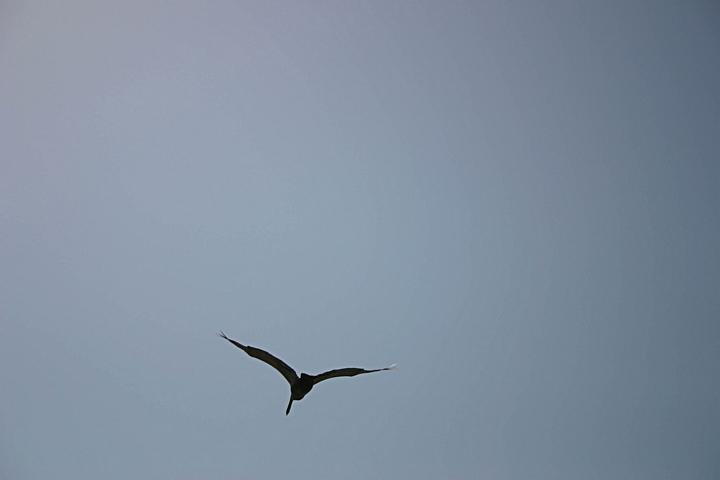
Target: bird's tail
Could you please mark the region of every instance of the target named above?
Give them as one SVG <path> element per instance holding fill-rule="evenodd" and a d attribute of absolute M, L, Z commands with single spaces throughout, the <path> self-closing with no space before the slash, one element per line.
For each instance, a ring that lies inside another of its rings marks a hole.
<path fill-rule="evenodd" d="M 286 417 L 289 414 L 293 401 L 292 397 L 291 397 L 288 404 L 286 411 Z"/>

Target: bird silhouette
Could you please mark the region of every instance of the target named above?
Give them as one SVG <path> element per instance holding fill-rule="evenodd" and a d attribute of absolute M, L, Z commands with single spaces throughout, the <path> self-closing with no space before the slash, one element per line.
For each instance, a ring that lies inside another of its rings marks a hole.
<path fill-rule="evenodd" d="M 315 384 L 328 379 L 338 377 L 349 377 L 369 373 L 393 369 L 395 365 L 383 368 L 375 369 L 367 369 L 350 367 L 330 370 L 317 375 L 311 375 L 303 373 L 298 377 L 297 373 L 283 361 L 268 352 L 258 348 L 242 344 L 228 337 L 221 331 L 218 335 L 242 350 L 250 356 L 260 360 L 270 365 L 283 375 L 290 385 L 291 395 L 286 411 L 286 415 L 289 414 L 293 401 L 298 401 L 304 398 L 310 391 Z"/>

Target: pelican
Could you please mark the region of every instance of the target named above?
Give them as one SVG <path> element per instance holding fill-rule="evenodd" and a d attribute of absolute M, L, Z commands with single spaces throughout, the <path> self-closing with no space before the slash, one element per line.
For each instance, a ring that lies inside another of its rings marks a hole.
<path fill-rule="evenodd" d="M 258 348 L 242 344 L 228 337 L 221 331 L 218 335 L 242 350 L 248 355 L 264 362 L 276 369 L 289 382 L 291 392 L 290 399 L 286 411 L 286 415 L 289 414 L 293 401 L 298 401 L 304 398 L 308 394 L 315 384 L 328 379 L 338 377 L 349 377 L 369 373 L 393 369 L 395 365 L 383 368 L 375 369 L 367 369 L 350 367 L 330 370 L 317 375 L 311 375 L 303 373 L 298 377 L 297 373 L 283 361 L 268 352 Z"/>

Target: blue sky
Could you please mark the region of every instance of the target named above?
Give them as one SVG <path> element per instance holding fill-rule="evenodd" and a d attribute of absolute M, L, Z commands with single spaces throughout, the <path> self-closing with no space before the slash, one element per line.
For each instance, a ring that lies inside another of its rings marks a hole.
<path fill-rule="evenodd" d="M 720 476 L 720 290 L 720 154 L 720 11 L 714 2 L 528 2 L 172 2 L 1 2 L 0 8 L 0 479 L 241 478 L 555 479 L 708 479 Z M 300 371 L 315 373 L 342 366 L 378 367 L 398 362 L 398 370 L 320 384 L 285 417 L 289 389 L 281 375 L 214 336 L 221 329 L 242 342 L 269 349 Z"/>

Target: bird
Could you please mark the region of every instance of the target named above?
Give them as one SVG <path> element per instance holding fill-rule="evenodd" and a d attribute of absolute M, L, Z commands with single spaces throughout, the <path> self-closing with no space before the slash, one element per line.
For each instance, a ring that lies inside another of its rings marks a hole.
<path fill-rule="evenodd" d="M 293 401 L 298 401 L 302 399 L 312 390 L 313 386 L 322 381 L 337 377 L 351 377 L 356 375 L 389 370 L 395 368 L 395 364 L 388 367 L 375 369 L 367 369 L 351 367 L 330 370 L 317 375 L 313 375 L 302 373 L 298 376 L 296 371 L 279 358 L 262 349 L 242 344 L 226 336 L 224 332 L 220 331 L 218 335 L 242 350 L 250 356 L 266 363 L 276 369 L 287 381 L 290 385 L 290 397 L 285 414 L 288 415 L 291 409 Z"/>

